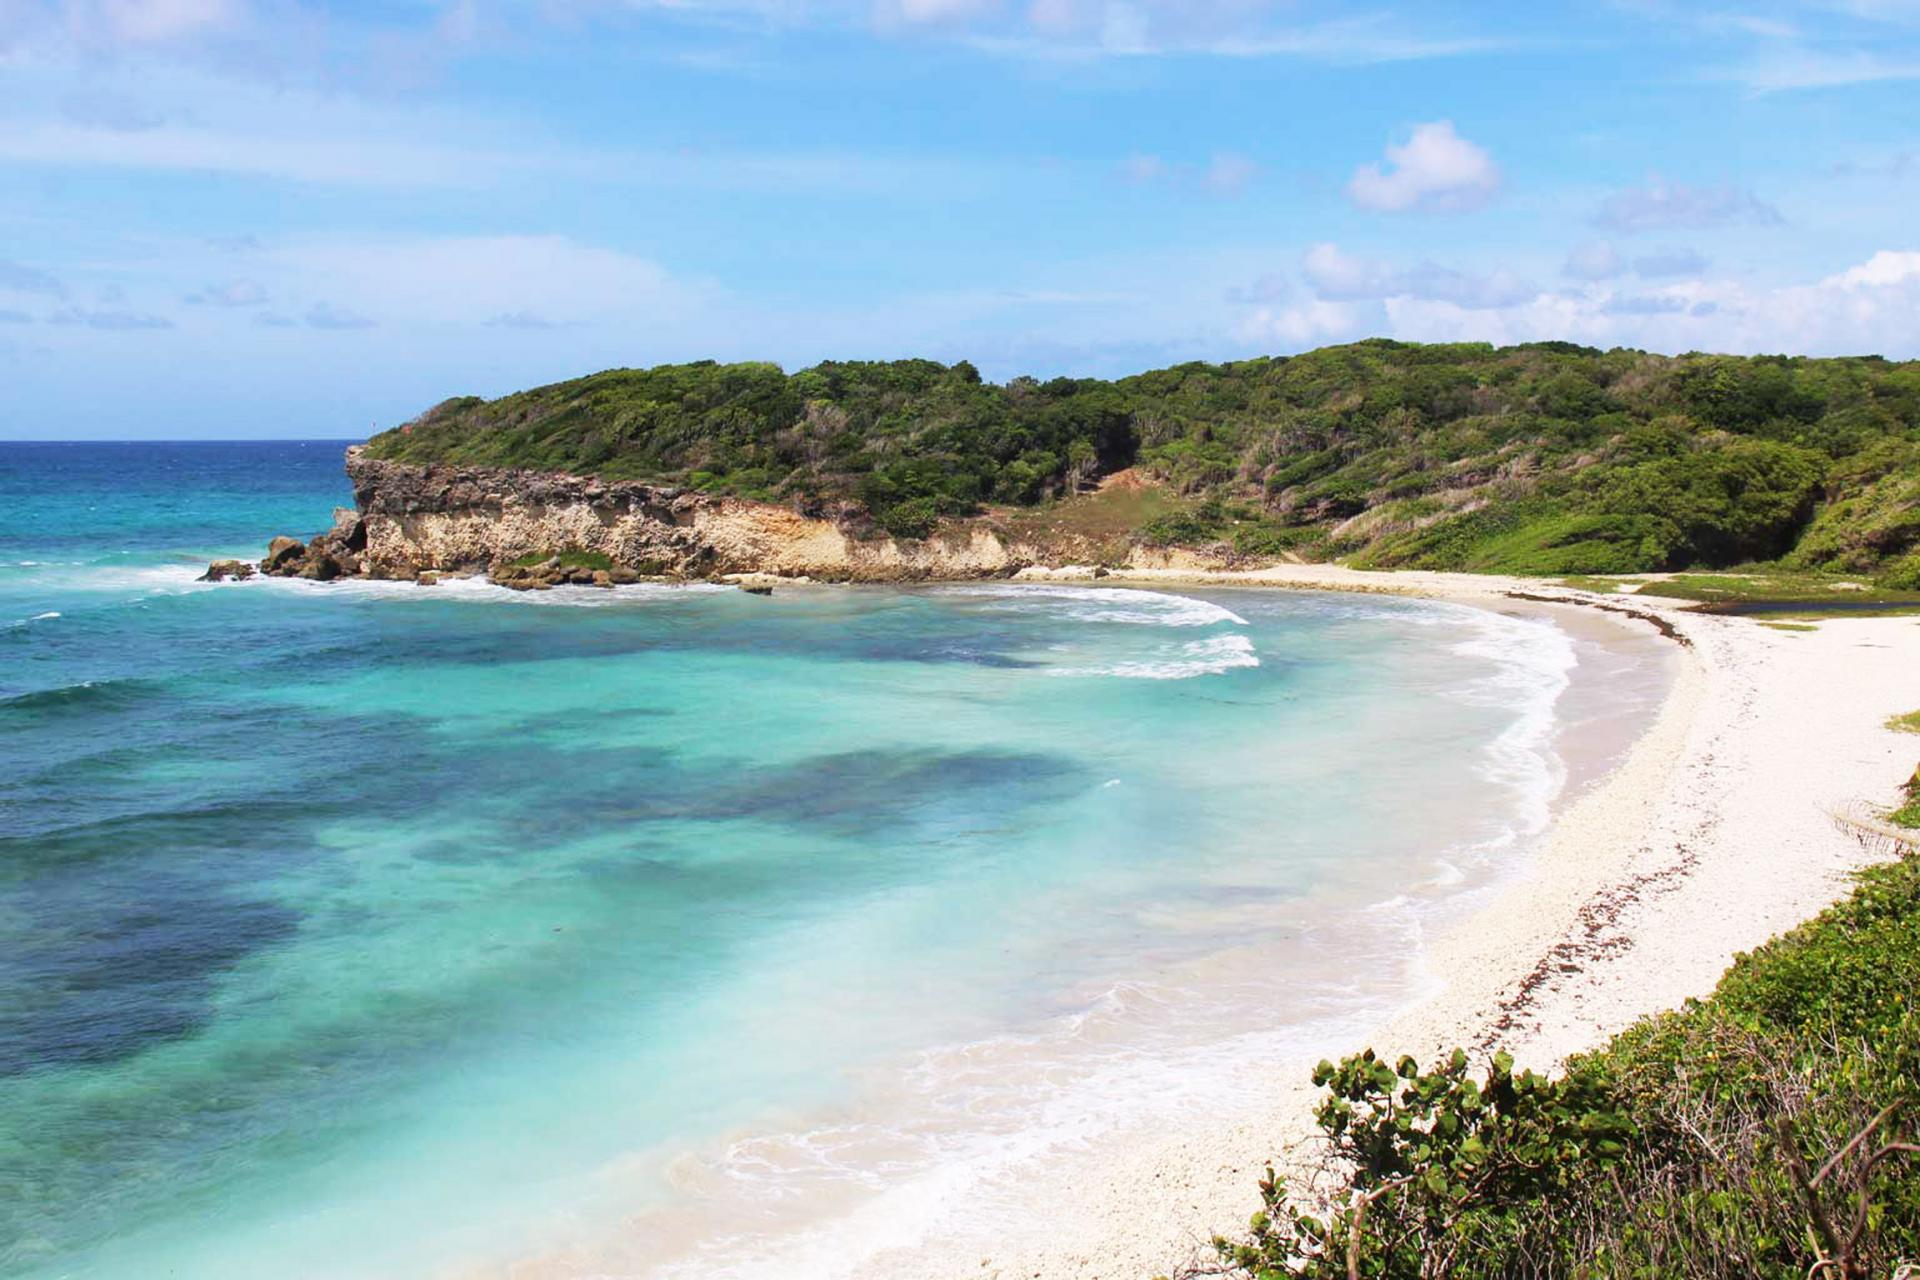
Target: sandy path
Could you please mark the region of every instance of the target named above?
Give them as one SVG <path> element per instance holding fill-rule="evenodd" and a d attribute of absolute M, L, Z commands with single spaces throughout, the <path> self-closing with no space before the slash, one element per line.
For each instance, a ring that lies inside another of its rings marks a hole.
<path fill-rule="evenodd" d="M 1834 811 L 1890 798 L 1920 758 L 1920 739 L 1885 729 L 1888 715 L 1920 707 L 1920 618 L 1823 621 L 1814 632 L 1782 632 L 1749 620 L 1692 614 L 1642 596 L 1626 600 L 1545 589 L 1531 580 L 1431 573 L 1371 574 L 1316 564 L 1229 575 L 1164 569 L 1111 576 L 1107 585 L 1263 585 L 1408 594 L 1485 602 L 1515 590 L 1658 614 L 1685 638 L 1684 663 L 1655 722 L 1610 775 L 1564 804 L 1530 872 L 1462 926 L 1430 944 L 1438 994 L 1381 1029 L 1371 1042 L 1385 1052 L 1433 1055 L 1454 1045 L 1500 1042 L 1527 1065 L 1548 1066 L 1650 1013 L 1710 991 L 1733 956 L 1810 916 L 1846 892 L 1847 874 L 1869 856 L 1830 816 Z M 1007 1211 L 914 1247 L 878 1256 L 857 1272 L 861 1277 L 1122 1278 L 1140 1280 L 1201 1256 L 1211 1231 L 1235 1229 L 1257 1205 L 1258 1170 L 1308 1130 L 1312 1095 L 1301 1063 L 1273 1063 L 1273 1093 L 1241 1114 L 1219 1114 L 1168 1134 L 1127 1136 L 1026 1169 L 999 1190 Z M 1083 574 L 1027 575 L 1063 581 Z"/>

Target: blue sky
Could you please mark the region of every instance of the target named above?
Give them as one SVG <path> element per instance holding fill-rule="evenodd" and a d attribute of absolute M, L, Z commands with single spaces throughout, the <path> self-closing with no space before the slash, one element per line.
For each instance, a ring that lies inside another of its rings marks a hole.
<path fill-rule="evenodd" d="M 1920 353 L 1920 0 L 1700 4 L 1335 4 L 1274 0 L 0 0 L 0 437 L 359 436 L 454 394 L 492 394 L 610 366 L 699 358 L 967 357 L 989 374 L 1116 374 L 1186 359 L 1287 352 L 1362 336 L 1505 341 L 1554 338 L 1655 350 Z"/>

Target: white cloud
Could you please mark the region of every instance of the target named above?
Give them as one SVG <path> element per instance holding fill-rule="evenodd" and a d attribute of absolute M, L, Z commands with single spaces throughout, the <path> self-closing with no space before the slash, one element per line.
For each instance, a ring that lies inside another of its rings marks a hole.
<path fill-rule="evenodd" d="M 1683 246 L 1655 249 L 1629 259 L 1607 241 L 1590 241 L 1575 247 L 1568 255 L 1562 267 L 1562 275 L 1568 278 L 1593 283 L 1617 279 L 1631 272 L 1644 279 L 1660 279 L 1699 275 L 1707 269 L 1709 261 L 1696 251 Z"/>
<path fill-rule="evenodd" d="M 1378 212 L 1416 212 L 1465 211 L 1483 206 L 1497 191 L 1502 177 L 1489 152 L 1458 135 L 1452 122 L 1444 120 L 1416 125 L 1406 143 L 1387 145 L 1384 164 L 1361 165 L 1347 186 L 1347 195 L 1358 207 Z"/>
<path fill-rule="evenodd" d="M 1402 297 L 1447 302 L 1465 309 L 1496 309 L 1510 306 L 1535 296 L 1538 290 L 1511 271 L 1502 268 L 1488 274 L 1471 273 L 1426 262 L 1402 269 L 1380 260 L 1351 256 L 1332 244 L 1322 243 L 1311 247 L 1302 259 L 1302 276 L 1321 300 L 1338 302 L 1388 299 Z"/>
<path fill-rule="evenodd" d="M 1392 294 L 1375 302 L 1326 300 L 1289 308 L 1263 308 L 1242 319 L 1235 332 L 1243 341 L 1297 346 L 1374 335 L 1417 341 L 1485 341 L 1500 343 L 1563 339 L 1604 347 L 1623 345 L 1660 351 L 1709 350 L 1736 352 L 1791 351 L 1817 355 L 1878 353 L 1894 358 L 1920 358 L 1920 250 L 1883 250 L 1854 266 L 1808 284 L 1754 287 L 1738 280 L 1692 280 L 1639 294 L 1600 290 L 1545 291 L 1505 307 L 1476 307 L 1429 292 Z M 1337 279 L 1355 291 L 1378 277 L 1347 262 Z"/>
<path fill-rule="evenodd" d="M 1259 173 L 1259 166 L 1249 158 L 1233 153 L 1216 153 L 1209 162 L 1202 179 L 1204 186 L 1209 190 L 1221 195 L 1239 195 L 1246 187 Z"/>
<path fill-rule="evenodd" d="M 1575 247 L 1568 255 L 1561 273 L 1570 278 L 1586 281 L 1601 281 L 1615 278 L 1625 273 L 1628 267 L 1627 262 L 1612 244 L 1602 241 L 1591 241 Z"/>
<path fill-rule="evenodd" d="M 1655 174 L 1644 186 L 1617 191 L 1603 201 L 1593 220 L 1597 226 L 1629 234 L 1672 228 L 1707 229 L 1736 224 L 1775 225 L 1782 221 L 1778 211 L 1747 190 L 1730 184 L 1699 186 L 1669 182 Z"/>
<path fill-rule="evenodd" d="M 1920 251 L 1892 251 L 1882 250 L 1874 254 L 1868 261 L 1822 281 L 1824 287 L 1842 289 L 1879 288 L 1904 284 L 1920 278 Z"/>
<path fill-rule="evenodd" d="M 1302 258 L 1302 275 L 1322 299 L 1380 298 L 1391 291 L 1391 270 L 1384 262 L 1349 255 L 1332 243 L 1320 243 L 1311 247 Z"/>
<path fill-rule="evenodd" d="M 1257 346 L 1276 343 L 1292 350 L 1357 338 L 1382 331 L 1386 322 L 1386 311 L 1378 304 L 1356 304 L 1314 299 L 1287 307 L 1260 307 L 1243 318 L 1233 331 L 1240 341 Z"/>

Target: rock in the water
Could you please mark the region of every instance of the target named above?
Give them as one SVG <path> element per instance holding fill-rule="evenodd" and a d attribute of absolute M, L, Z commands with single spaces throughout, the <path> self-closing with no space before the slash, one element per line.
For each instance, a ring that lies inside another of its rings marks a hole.
<path fill-rule="evenodd" d="M 616 565 L 608 574 L 613 585 L 630 585 L 638 583 L 641 579 L 641 575 L 632 569 L 625 566 Z"/>
<path fill-rule="evenodd" d="M 199 577 L 198 581 L 219 582 L 231 578 L 237 581 L 244 581 L 254 576 L 255 570 L 251 563 L 235 559 L 212 562 L 205 573 Z"/>
<path fill-rule="evenodd" d="M 739 589 L 749 594 L 760 596 L 772 596 L 773 588 L 769 585 L 753 583 L 741 583 Z"/>
<path fill-rule="evenodd" d="M 604 588 L 610 588 L 615 584 L 611 572 L 604 570 L 595 570 L 592 575 L 591 585 Z"/>
<path fill-rule="evenodd" d="M 437 573 L 423 570 L 418 573 L 415 579 L 416 584 L 422 586 L 434 586 L 439 584 L 439 577 Z"/>
<path fill-rule="evenodd" d="M 261 572 L 272 574 L 293 572 L 292 566 L 305 555 L 307 548 L 299 539 L 279 535 L 270 542 L 265 558 L 260 563 Z"/>
<path fill-rule="evenodd" d="M 296 575 L 304 579 L 322 581 L 329 581 L 341 576 L 342 568 L 339 562 L 330 555 L 322 554 L 309 556 L 302 564 Z"/>

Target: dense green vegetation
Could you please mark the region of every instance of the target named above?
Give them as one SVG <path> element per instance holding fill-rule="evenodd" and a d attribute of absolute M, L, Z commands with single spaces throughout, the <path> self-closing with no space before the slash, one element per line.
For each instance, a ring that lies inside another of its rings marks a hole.
<path fill-rule="evenodd" d="M 568 548 L 552 553 L 541 551 L 529 553 L 508 562 L 508 568 L 530 568 L 551 563 L 554 567 L 569 570 L 579 569 L 608 571 L 615 567 L 612 559 L 605 554 L 576 548 Z"/>
<path fill-rule="evenodd" d="M 1751 1278 L 1854 1280 L 1889 1277 L 1920 1258 L 1920 861 L 1910 858 L 1865 872 L 1850 899 L 1735 963 L 1711 998 L 1641 1023 L 1553 1078 L 1515 1072 L 1503 1054 L 1478 1078 L 1463 1053 L 1427 1072 L 1409 1059 L 1391 1065 L 1369 1053 L 1318 1068 L 1314 1079 L 1329 1091 L 1316 1116 L 1331 1145 L 1339 1185 L 1326 1216 L 1306 1214 L 1270 1174 L 1263 1187 L 1266 1206 L 1244 1238 L 1217 1241 L 1222 1272 L 1264 1280 L 1381 1277 Z"/>
<path fill-rule="evenodd" d="M 1418 345 L 1381 340 L 1227 364 L 1192 363 L 1113 381 L 1064 378 L 988 384 L 965 362 L 829 362 L 788 375 L 772 364 L 694 364 L 608 372 L 500 398 L 451 400 L 372 442 L 375 456 L 571 470 L 804 504 L 857 503 L 895 534 L 922 536 L 942 517 L 1031 504 L 1076 491 L 1099 476 L 1134 464 L 1185 500 L 1183 509 L 1140 531 L 1143 540 L 1220 546 L 1247 556 L 1349 556 L 1361 564 L 1564 574 L 1645 571 L 1780 560 L 1797 569 L 1871 575 L 1885 588 L 1920 588 L 1920 362 L 1657 354 L 1544 343 L 1497 349 L 1485 344 Z"/>

